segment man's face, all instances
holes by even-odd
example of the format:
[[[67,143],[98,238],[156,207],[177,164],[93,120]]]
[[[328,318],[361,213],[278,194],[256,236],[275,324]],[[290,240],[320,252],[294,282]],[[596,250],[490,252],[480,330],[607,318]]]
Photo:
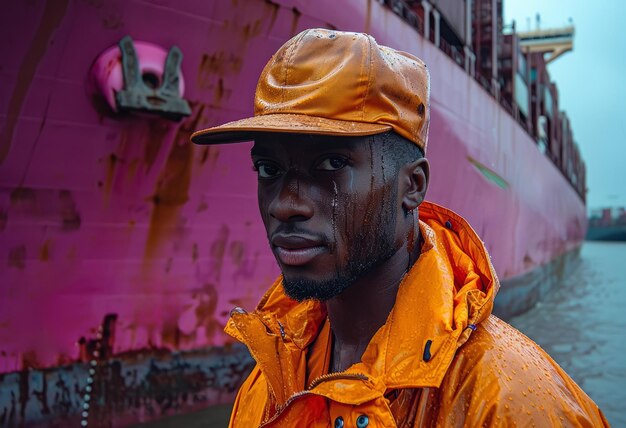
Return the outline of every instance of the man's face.
[[[288,134],[269,134],[256,140],[251,157],[258,174],[258,195],[259,207],[271,247],[283,273],[286,294],[297,300],[312,299],[327,300],[339,294],[361,276],[393,255],[402,245],[403,240],[396,232],[400,202],[398,198],[397,174],[393,165],[385,165],[381,141],[373,141],[373,137],[335,137]]]

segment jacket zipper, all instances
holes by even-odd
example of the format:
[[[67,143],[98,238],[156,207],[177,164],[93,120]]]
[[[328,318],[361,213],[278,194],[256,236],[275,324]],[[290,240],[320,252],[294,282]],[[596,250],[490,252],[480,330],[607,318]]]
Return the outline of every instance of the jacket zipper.
[[[313,388],[326,381],[334,379],[357,379],[366,381],[370,379],[366,375],[359,373],[331,373],[329,374],[321,375],[312,381],[306,390],[295,393],[287,399],[283,405],[278,407],[276,413],[269,419],[261,423],[260,428],[266,426],[276,420],[282,413],[292,402],[301,397],[306,395],[310,395]]]
[[[311,390],[323,382],[328,380],[342,378],[353,379],[357,379],[366,381],[370,379],[366,375],[359,373],[328,373],[330,374],[325,374],[318,377],[311,382],[307,390]]]

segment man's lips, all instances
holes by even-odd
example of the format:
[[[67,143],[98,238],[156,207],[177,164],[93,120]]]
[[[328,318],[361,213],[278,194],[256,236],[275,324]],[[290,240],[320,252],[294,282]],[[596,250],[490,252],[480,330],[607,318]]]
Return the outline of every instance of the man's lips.
[[[277,234],[272,237],[271,242],[273,248],[282,265],[297,266],[301,266],[307,264],[318,255],[326,251],[326,247],[321,240],[314,237],[302,235],[291,235]]]

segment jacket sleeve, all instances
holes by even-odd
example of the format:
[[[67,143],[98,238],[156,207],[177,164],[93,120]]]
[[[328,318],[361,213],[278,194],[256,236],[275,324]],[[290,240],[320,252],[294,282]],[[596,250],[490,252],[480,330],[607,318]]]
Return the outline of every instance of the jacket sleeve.
[[[466,344],[460,348],[441,386],[441,405],[437,421],[439,426],[478,426],[497,427],[520,426],[553,426],[596,427],[609,426],[600,409],[564,371],[537,345],[512,327],[493,317],[481,324]]]
[[[257,365],[255,366],[240,388],[233,406],[229,426],[231,428],[258,427],[264,419],[265,410],[268,397],[268,387],[266,382]]]

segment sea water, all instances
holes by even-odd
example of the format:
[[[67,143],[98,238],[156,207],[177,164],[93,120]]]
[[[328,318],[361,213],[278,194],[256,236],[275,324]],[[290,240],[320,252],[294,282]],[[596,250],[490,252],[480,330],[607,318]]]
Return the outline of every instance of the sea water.
[[[596,242],[585,242],[581,250],[579,265],[566,275],[563,282],[555,285],[552,291],[531,310],[508,321],[536,342],[554,358],[557,362],[599,406],[612,426],[626,426],[626,338],[626,243]]]

